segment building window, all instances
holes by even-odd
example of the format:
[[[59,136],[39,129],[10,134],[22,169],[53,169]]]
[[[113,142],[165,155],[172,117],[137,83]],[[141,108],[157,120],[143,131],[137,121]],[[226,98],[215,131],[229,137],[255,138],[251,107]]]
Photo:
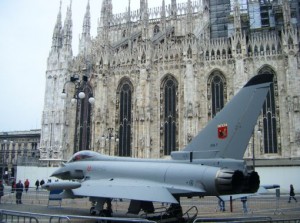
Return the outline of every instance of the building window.
[[[263,141],[264,153],[268,154],[277,153],[278,153],[278,149],[277,130],[278,132],[277,125],[277,117],[276,102],[276,98],[275,98],[277,86],[276,76],[274,74],[273,82],[270,86],[270,90],[268,94],[264,103],[262,111],[263,127]],[[269,73],[274,73],[271,69],[267,68],[265,68],[259,73],[262,75]]]
[[[132,94],[133,88],[130,81],[126,79],[124,79],[119,86],[118,94],[120,94],[116,97],[119,98],[119,136],[118,155],[121,156],[131,156],[131,127],[132,121],[131,117],[132,103]]]
[[[176,80],[173,76],[169,75],[164,79],[164,80],[162,84],[162,90],[161,88],[162,94],[161,103],[163,104],[161,114],[163,114],[163,118],[162,129],[161,133],[163,134],[163,137],[161,137],[163,140],[163,154],[166,155],[170,155],[172,151],[175,151],[177,147],[176,139],[177,135],[177,115],[176,111],[177,105],[177,98],[178,84]]]
[[[208,104],[210,104],[208,111],[209,111],[209,119],[213,118],[224,106],[224,102],[226,101],[226,84],[225,79],[221,72],[217,71],[214,71],[211,75],[208,81]]]

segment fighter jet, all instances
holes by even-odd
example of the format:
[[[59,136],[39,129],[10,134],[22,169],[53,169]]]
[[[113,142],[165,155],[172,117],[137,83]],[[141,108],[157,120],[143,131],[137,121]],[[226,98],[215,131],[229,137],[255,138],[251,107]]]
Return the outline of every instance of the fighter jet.
[[[274,75],[268,74],[253,76],[244,86],[207,125],[185,148],[180,151],[172,152],[170,160],[162,159],[143,159],[124,157],[107,156],[90,150],[81,151],[74,154],[68,162],[64,163],[51,176],[70,181],[47,183],[43,187],[50,190],[59,189],[64,190],[62,194],[64,198],[77,198],[88,197],[95,205],[90,209],[91,214],[104,213],[104,204],[109,203],[113,199],[130,199],[129,212],[137,214],[141,210],[148,212],[154,212],[153,202],[170,203],[170,211],[176,208],[177,214],[181,211],[180,197],[209,196],[216,196],[245,193],[254,193],[258,190],[260,182],[258,173],[247,167],[243,157],[272,81]]]

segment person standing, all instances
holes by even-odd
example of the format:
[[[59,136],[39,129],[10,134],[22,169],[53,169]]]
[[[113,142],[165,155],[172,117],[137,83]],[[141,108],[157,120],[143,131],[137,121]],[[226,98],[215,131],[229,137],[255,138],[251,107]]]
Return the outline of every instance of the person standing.
[[[296,203],[297,201],[296,197],[295,199],[295,194],[293,185],[291,183],[290,187],[290,191],[289,196],[290,194],[288,203],[292,202],[291,201],[291,199],[294,199]]]
[[[21,181],[20,179],[19,181],[16,185],[16,203],[18,204],[22,204],[22,195],[24,187],[22,182]]]
[[[241,197],[241,199],[243,210],[244,213],[248,213],[247,201],[247,197],[245,196],[243,197]]]
[[[40,182],[40,186],[42,187],[45,183],[46,182],[42,179]]]
[[[25,189],[26,194],[27,193],[29,188],[30,183],[28,179],[26,179],[26,181],[24,183]]]
[[[39,180],[36,180],[35,184],[36,188],[37,191],[39,188],[39,184],[40,186]]]
[[[15,191],[16,185],[15,181],[12,181],[11,188],[11,193],[14,193]]]
[[[0,204],[1,202],[1,198],[4,194],[4,186],[2,182],[2,180],[0,180]]]

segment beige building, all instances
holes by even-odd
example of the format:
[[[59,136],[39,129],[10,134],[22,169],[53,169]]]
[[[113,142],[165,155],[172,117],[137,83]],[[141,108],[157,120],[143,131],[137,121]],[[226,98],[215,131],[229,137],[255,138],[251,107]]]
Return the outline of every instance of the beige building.
[[[112,14],[112,6],[118,2],[110,0],[103,0],[98,27],[98,34],[94,39],[90,35],[90,6],[87,2],[86,12],[84,17],[78,55],[72,55],[72,8],[68,7],[63,24],[60,7],[52,38],[52,47],[47,62],[45,101],[42,119],[40,149],[42,159],[67,159],[76,151],[88,149],[111,155],[150,158],[163,158],[168,156],[171,151],[181,150],[232,97],[252,76],[273,73],[274,79],[267,99],[245,154],[246,159],[252,160],[254,151],[257,165],[297,165],[300,157],[300,113],[299,12],[299,1],[282,1],[232,0],[216,1],[200,0],[177,4],[175,0],[171,0],[171,4],[165,4],[165,0],[154,8],[148,8],[148,0],[140,0],[140,10],[131,11],[130,0],[128,6],[128,11],[120,14]]]
[[[31,166],[42,165],[39,162],[40,155],[39,151],[40,145],[39,146],[40,140],[40,135],[41,129],[36,130],[22,131],[0,132],[0,151],[1,155],[0,164],[0,174],[1,174],[0,178],[7,180],[12,177],[16,177],[17,173],[17,166],[23,165],[26,166]]]

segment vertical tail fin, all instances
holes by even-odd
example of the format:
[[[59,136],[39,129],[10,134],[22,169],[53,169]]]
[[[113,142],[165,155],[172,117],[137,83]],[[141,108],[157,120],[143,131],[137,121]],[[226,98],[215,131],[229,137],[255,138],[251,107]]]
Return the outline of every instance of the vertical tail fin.
[[[183,151],[188,152],[193,152],[193,158],[225,158],[242,159],[256,123],[267,94],[269,90],[269,87],[273,79],[273,74],[256,75],[251,79],[248,82],[207,125],[186,147]]]

